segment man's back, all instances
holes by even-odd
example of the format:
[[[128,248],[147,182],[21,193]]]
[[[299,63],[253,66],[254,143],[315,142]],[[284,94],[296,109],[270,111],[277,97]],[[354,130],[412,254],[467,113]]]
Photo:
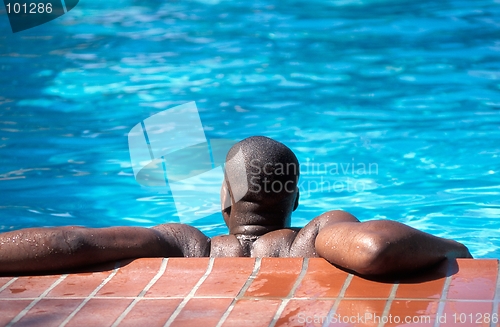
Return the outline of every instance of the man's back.
[[[211,257],[318,257],[315,242],[318,234],[322,228],[337,223],[360,223],[357,219],[349,213],[338,210],[334,210],[323,214],[310,221],[304,228],[283,228],[271,231],[261,235],[233,234],[213,237],[211,247]]]

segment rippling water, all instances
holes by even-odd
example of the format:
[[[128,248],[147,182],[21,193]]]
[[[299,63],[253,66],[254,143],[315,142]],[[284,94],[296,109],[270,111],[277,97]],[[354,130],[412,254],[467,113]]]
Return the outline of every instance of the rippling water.
[[[374,218],[395,219],[439,236],[454,238],[467,244],[475,257],[500,257],[500,91],[500,7],[496,1],[286,1],[173,1],[131,1],[81,2],[72,11],[53,22],[12,35],[5,13],[1,11],[0,104],[0,230],[71,224],[90,226],[129,225],[146,226],[178,220],[171,195],[140,186],[133,178],[126,135],[134,125],[153,114],[185,102],[196,101],[207,137],[241,139],[255,134],[270,136],[285,143],[295,151],[303,167],[301,205],[293,217],[297,226],[328,209],[345,209],[363,220]],[[227,232],[218,214],[194,222],[209,235]]]

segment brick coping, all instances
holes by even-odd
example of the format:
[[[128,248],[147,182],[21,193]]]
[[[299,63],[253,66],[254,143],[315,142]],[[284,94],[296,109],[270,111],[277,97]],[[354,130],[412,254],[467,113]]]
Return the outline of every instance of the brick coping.
[[[498,326],[499,302],[499,262],[495,259],[460,259],[455,262],[443,264],[429,272],[401,280],[376,281],[365,279],[335,268],[323,259],[279,258],[151,258],[118,263],[111,269],[96,269],[78,273],[37,276],[0,277],[0,326],[263,326]]]

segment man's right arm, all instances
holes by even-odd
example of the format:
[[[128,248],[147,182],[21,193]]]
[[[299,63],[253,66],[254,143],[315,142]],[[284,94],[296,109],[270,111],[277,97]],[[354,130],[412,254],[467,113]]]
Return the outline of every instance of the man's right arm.
[[[315,247],[319,255],[335,265],[354,271],[363,275],[389,275],[410,272],[431,266],[445,259],[466,258],[472,258],[467,248],[462,244],[452,240],[437,237],[397,222],[388,220],[378,220],[363,222],[342,222],[329,225],[321,229],[315,241]]]

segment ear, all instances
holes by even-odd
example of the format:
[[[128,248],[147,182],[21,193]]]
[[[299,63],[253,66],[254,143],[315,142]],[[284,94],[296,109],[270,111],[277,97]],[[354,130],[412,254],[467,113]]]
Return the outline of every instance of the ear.
[[[293,211],[295,211],[297,208],[299,203],[299,199],[300,193],[298,188],[297,187],[297,192],[294,205]]]
[[[221,205],[221,209],[224,210],[231,207],[231,198],[229,189],[226,181],[224,177],[224,179],[222,183],[220,195]]]
[[[230,192],[227,184],[225,178],[224,179],[221,188],[220,197],[221,195],[221,211],[224,219],[227,225],[229,217],[230,217],[231,209],[231,204],[232,206]]]

